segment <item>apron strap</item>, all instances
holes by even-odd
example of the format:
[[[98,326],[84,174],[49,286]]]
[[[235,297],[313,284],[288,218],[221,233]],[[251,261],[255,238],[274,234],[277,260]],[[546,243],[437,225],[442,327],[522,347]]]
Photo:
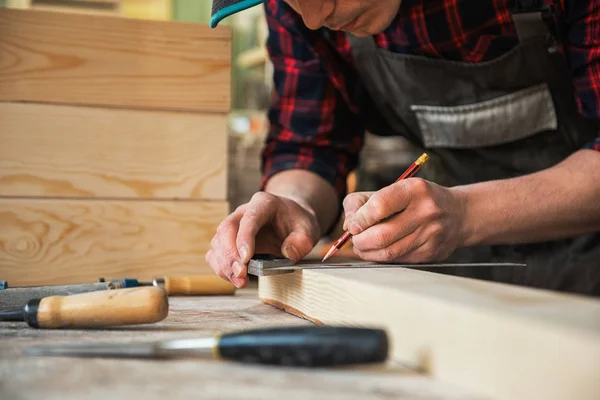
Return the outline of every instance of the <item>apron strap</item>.
[[[550,7],[541,0],[516,0],[512,12],[512,18],[520,42],[524,42],[538,37],[548,35],[550,32],[544,20],[552,11]]]

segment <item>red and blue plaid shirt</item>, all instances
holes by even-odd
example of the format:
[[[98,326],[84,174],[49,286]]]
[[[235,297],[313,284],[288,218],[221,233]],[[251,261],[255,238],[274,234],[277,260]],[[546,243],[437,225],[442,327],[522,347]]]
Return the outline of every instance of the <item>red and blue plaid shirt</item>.
[[[265,6],[269,35],[267,46],[274,68],[274,89],[272,105],[268,113],[271,127],[263,153],[264,185],[267,179],[277,172],[293,168],[307,169],[316,173],[334,185],[341,199],[345,194],[347,175],[358,166],[358,153],[362,147],[365,130],[377,131],[377,116],[364,101],[356,70],[352,66],[351,49],[345,33],[332,31],[325,28],[313,31],[307,28],[300,17],[283,0],[265,0]],[[399,13],[388,29],[374,37],[378,46],[393,52],[477,63],[498,57],[516,45],[518,40],[509,11],[513,5],[513,0],[403,0]],[[564,34],[560,50],[566,55],[570,66],[580,113],[589,118],[600,119],[600,0],[545,0],[554,8],[556,16],[554,23]],[[600,150],[600,138],[585,147]]]

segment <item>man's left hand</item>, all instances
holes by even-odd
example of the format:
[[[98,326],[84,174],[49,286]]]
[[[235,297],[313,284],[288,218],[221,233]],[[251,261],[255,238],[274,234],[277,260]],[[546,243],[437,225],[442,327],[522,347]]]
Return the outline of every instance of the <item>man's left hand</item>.
[[[364,192],[352,193],[346,197],[343,204],[345,215],[344,229],[348,229],[353,236],[353,244],[355,253],[364,260],[375,262],[399,262],[414,263],[440,261],[448,257],[462,244],[462,228],[465,215],[465,198],[459,193],[419,178],[410,178],[393,184],[376,192]]]

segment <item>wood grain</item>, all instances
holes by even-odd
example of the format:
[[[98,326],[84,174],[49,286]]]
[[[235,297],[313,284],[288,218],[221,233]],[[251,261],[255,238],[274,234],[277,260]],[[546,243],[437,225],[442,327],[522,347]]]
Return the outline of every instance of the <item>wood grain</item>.
[[[0,8],[0,100],[60,103],[71,104],[218,112],[228,112],[230,107],[231,43],[231,28],[224,26],[214,30],[206,25],[169,21],[158,21],[30,10]]]
[[[600,381],[597,376],[600,363],[600,301],[433,273],[406,269],[373,269],[369,270],[306,270],[278,276],[260,277],[259,296],[264,302],[287,307],[295,313],[324,324],[340,324],[384,327],[390,333],[392,340],[392,356],[397,361],[412,365],[434,377],[490,398],[503,400],[524,399],[600,399]]]
[[[227,147],[226,116],[221,114],[202,114],[128,110],[33,104],[0,103],[0,195],[23,196],[151,198],[171,198],[225,200],[227,196]]]
[[[217,227],[229,210],[226,202],[177,201],[58,200],[12,199],[0,199],[0,276],[12,286],[25,285],[78,283],[95,282],[101,276],[107,280],[129,278],[148,280],[165,275],[180,276],[194,275],[212,272],[204,258]]]
[[[368,367],[329,369],[282,368],[206,360],[131,360],[102,358],[82,359],[61,357],[37,358],[26,356],[23,349],[33,345],[98,341],[119,342],[135,342],[192,337],[218,332],[281,326],[311,326],[307,322],[258,302],[256,288],[238,290],[235,296],[169,298],[169,315],[165,320],[151,325],[91,330],[34,330],[21,323],[3,323],[0,327],[0,398],[26,400],[52,399],[69,400],[88,400],[141,398],[149,400],[164,400],[166,396],[177,399],[230,400],[236,399],[259,400],[297,400],[316,399],[339,400],[473,400],[478,398],[460,389],[393,364]]]

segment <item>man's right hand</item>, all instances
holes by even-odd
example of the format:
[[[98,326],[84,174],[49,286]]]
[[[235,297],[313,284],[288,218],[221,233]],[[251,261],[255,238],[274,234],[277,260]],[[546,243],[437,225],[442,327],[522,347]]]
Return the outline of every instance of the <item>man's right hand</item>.
[[[296,262],[308,254],[317,242],[320,236],[320,228],[314,211],[307,205],[302,205],[295,201],[285,197],[281,197],[265,192],[257,192],[249,202],[240,206],[218,226],[216,234],[211,242],[211,248],[206,255],[206,260],[214,271],[224,279],[229,281],[239,288],[245,287],[248,282],[246,265],[255,253],[264,253],[287,257]]]

